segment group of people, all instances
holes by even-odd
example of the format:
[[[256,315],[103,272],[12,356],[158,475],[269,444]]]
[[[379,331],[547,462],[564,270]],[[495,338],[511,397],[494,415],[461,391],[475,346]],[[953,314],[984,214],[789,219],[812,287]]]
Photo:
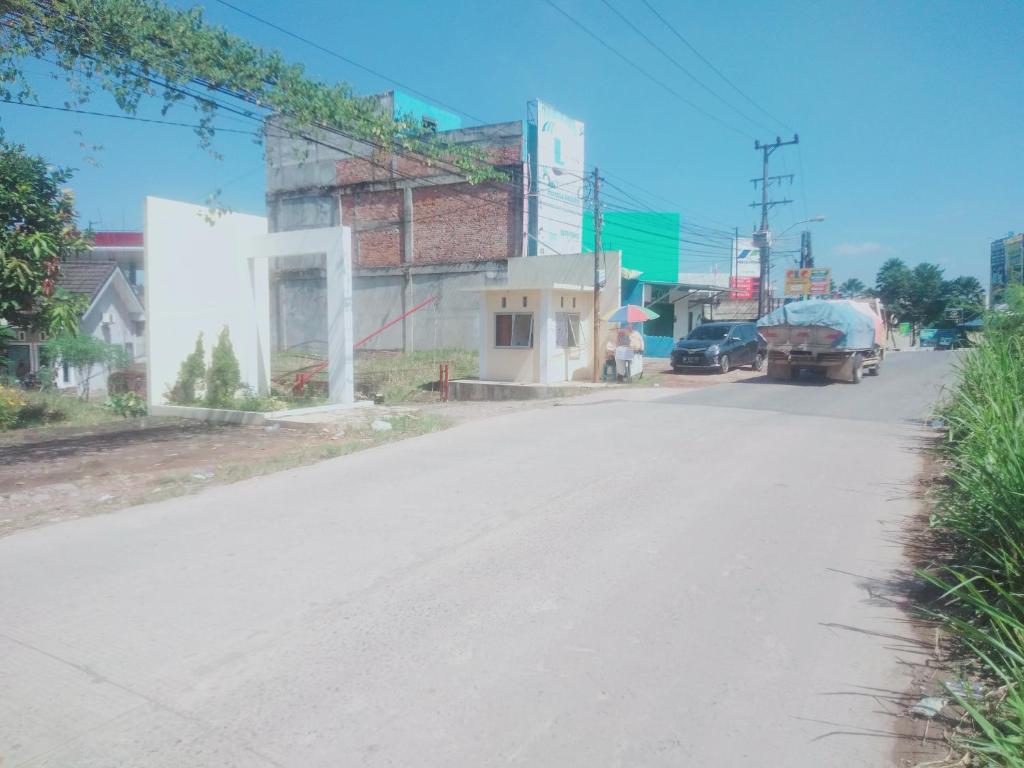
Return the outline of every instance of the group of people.
[[[603,380],[617,380],[621,378],[629,378],[631,374],[642,371],[642,357],[644,350],[644,342],[643,335],[631,325],[618,327],[612,326],[609,331],[605,347],[605,362],[602,376]],[[616,360],[626,357],[625,369],[621,374]],[[619,349],[630,351],[626,354],[617,353]]]

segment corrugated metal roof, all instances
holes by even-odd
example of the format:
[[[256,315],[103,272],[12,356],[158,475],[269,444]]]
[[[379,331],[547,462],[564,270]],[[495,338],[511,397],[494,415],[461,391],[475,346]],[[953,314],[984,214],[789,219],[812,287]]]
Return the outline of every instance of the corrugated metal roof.
[[[98,231],[93,233],[93,243],[95,247],[143,247],[144,243],[143,233],[136,231]]]

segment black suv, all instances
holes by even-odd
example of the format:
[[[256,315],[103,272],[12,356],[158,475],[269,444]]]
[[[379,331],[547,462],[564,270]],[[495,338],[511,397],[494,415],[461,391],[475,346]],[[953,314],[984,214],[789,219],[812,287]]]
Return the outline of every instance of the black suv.
[[[679,340],[672,351],[671,360],[673,369],[678,372],[688,369],[706,369],[713,368],[723,373],[743,365],[750,365],[752,370],[758,371],[762,369],[767,353],[767,344],[757,331],[755,324],[751,322],[710,322],[698,326],[686,337]]]

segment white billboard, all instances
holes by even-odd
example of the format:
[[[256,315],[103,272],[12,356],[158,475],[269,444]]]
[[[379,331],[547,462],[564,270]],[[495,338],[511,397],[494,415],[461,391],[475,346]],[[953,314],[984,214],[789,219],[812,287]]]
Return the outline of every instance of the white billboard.
[[[738,277],[760,277],[760,252],[751,238],[736,238],[734,248],[733,276]]]
[[[574,254],[582,252],[582,217],[584,193],[584,123],[559,112],[547,104],[537,100],[528,103],[528,150],[531,194],[528,207],[529,212],[527,253],[531,255]]]

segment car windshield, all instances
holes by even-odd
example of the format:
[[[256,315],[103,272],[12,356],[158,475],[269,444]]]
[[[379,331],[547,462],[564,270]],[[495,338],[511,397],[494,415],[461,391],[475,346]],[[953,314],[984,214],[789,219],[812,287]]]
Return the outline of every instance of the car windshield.
[[[691,340],[723,340],[728,334],[729,326],[709,325],[703,325],[693,330],[687,338]]]

